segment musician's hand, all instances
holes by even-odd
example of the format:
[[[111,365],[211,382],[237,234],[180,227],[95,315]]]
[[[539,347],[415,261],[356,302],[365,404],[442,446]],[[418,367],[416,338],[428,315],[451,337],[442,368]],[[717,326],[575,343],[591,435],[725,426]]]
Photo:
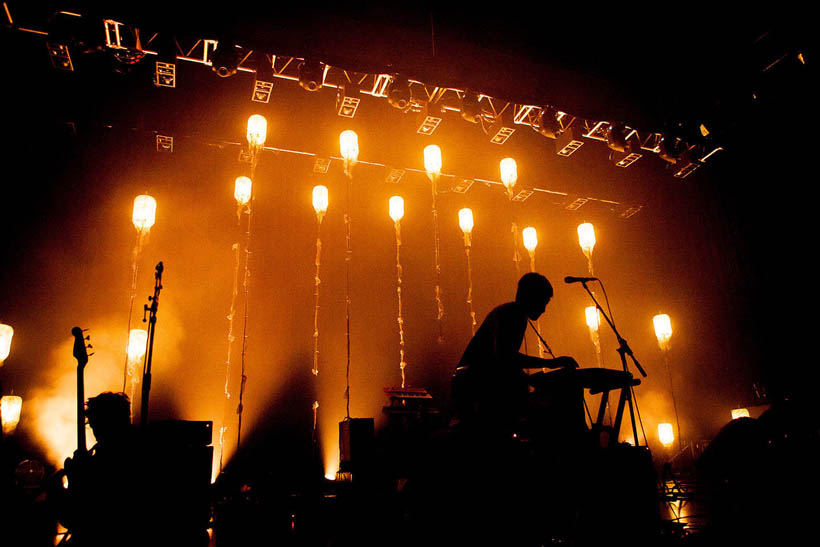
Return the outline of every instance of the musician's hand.
[[[566,370],[576,369],[580,367],[577,362],[571,357],[567,356],[563,356],[555,359],[557,365],[562,368]]]

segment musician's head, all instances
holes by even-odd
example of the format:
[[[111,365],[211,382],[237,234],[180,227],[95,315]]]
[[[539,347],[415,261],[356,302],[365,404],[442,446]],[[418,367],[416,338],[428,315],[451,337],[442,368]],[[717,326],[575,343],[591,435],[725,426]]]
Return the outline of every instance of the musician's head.
[[[524,307],[529,318],[535,320],[542,315],[548,303],[553,295],[553,288],[547,278],[540,274],[532,272],[522,276],[518,283],[515,301]]]
[[[123,393],[104,392],[94,397],[89,398],[86,403],[86,417],[97,441],[104,441],[111,439],[129,429],[131,416],[131,404],[127,395]]]

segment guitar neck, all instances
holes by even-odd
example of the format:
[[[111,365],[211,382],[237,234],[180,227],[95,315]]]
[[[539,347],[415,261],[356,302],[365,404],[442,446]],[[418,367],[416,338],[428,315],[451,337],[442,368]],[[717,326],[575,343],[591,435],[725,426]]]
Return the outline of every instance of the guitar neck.
[[[85,422],[84,393],[84,371],[83,367],[78,366],[77,371],[77,449],[78,453],[86,453],[87,450]]]

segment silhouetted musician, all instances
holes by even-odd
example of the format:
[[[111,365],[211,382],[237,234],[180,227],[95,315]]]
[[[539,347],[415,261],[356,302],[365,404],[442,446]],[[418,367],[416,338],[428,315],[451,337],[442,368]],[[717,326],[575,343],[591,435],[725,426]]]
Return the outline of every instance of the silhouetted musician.
[[[527,273],[519,280],[515,301],[502,304],[493,309],[484,320],[465,350],[453,379],[453,394],[460,420],[465,423],[477,423],[490,432],[505,434],[514,431],[523,414],[529,390],[528,376],[523,370],[550,368],[576,369],[578,365],[572,357],[559,357],[547,359],[522,354],[520,350],[529,321],[535,321],[542,315],[553,294],[553,288],[545,277],[536,273]],[[575,406],[583,423],[583,392],[574,391],[569,397],[579,404]]]

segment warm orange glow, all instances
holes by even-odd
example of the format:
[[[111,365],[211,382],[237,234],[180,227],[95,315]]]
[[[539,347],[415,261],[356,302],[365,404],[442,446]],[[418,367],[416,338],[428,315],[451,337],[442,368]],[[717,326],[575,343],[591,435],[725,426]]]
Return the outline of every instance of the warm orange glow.
[[[577,229],[580,246],[585,255],[589,256],[592,252],[596,242],[594,227],[591,223],[584,223],[579,225]]]
[[[265,117],[256,113],[248,118],[247,131],[247,139],[250,145],[255,148],[259,148],[263,146],[266,140],[267,122]]]
[[[591,331],[598,331],[600,324],[600,315],[598,310],[596,306],[590,306],[585,308],[585,313],[586,323],[588,327]]]
[[[3,361],[9,356],[12,339],[14,331],[11,326],[4,324],[0,324],[0,366],[2,366]]]
[[[656,335],[660,348],[664,351],[668,350],[670,346],[670,341],[672,334],[671,320],[667,314],[660,314],[653,317],[653,322]]]
[[[312,199],[314,210],[319,215],[323,215],[327,211],[329,200],[328,188],[322,185],[318,185],[313,188]]]
[[[141,232],[148,232],[155,223],[156,215],[156,210],[157,204],[155,199],[149,195],[140,195],[135,198],[132,217],[132,221],[136,229]]]
[[[136,362],[142,359],[145,355],[147,342],[147,331],[140,329],[130,329],[127,351],[129,361]]]
[[[246,176],[241,176],[236,178],[235,183],[235,191],[234,196],[237,202],[241,206],[246,205],[250,202],[252,187],[252,182],[250,178]]]
[[[674,441],[674,431],[671,423],[662,423],[658,425],[658,436],[659,440],[664,447],[668,447],[672,445]]]
[[[355,163],[358,159],[359,151],[358,138],[356,133],[351,130],[345,130],[340,135],[340,152],[345,161],[351,163]]]
[[[733,409],[731,412],[732,420],[737,419],[743,417],[750,417],[750,414],[747,408],[736,408],[738,409]]]
[[[463,208],[458,211],[459,225],[462,231],[466,234],[468,234],[472,232],[474,225],[473,211],[469,208]]]
[[[517,181],[517,165],[514,159],[509,157],[501,160],[500,165],[501,180],[507,190],[511,195],[512,189],[515,185]]]
[[[398,196],[392,196],[389,200],[389,214],[393,221],[397,222],[403,218],[404,214],[404,201],[402,197]]]
[[[2,430],[4,434],[11,434],[16,428],[20,419],[22,404],[22,398],[18,396],[9,395],[0,398],[0,415],[2,415]]]
[[[533,227],[527,227],[522,230],[523,244],[524,246],[530,253],[534,252],[537,246],[538,242],[536,229]]]
[[[424,164],[428,175],[433,176],[433,175],[437,176],[441,174],[442,160],[441,149],[436,145],[432,144],[424,148]]]

